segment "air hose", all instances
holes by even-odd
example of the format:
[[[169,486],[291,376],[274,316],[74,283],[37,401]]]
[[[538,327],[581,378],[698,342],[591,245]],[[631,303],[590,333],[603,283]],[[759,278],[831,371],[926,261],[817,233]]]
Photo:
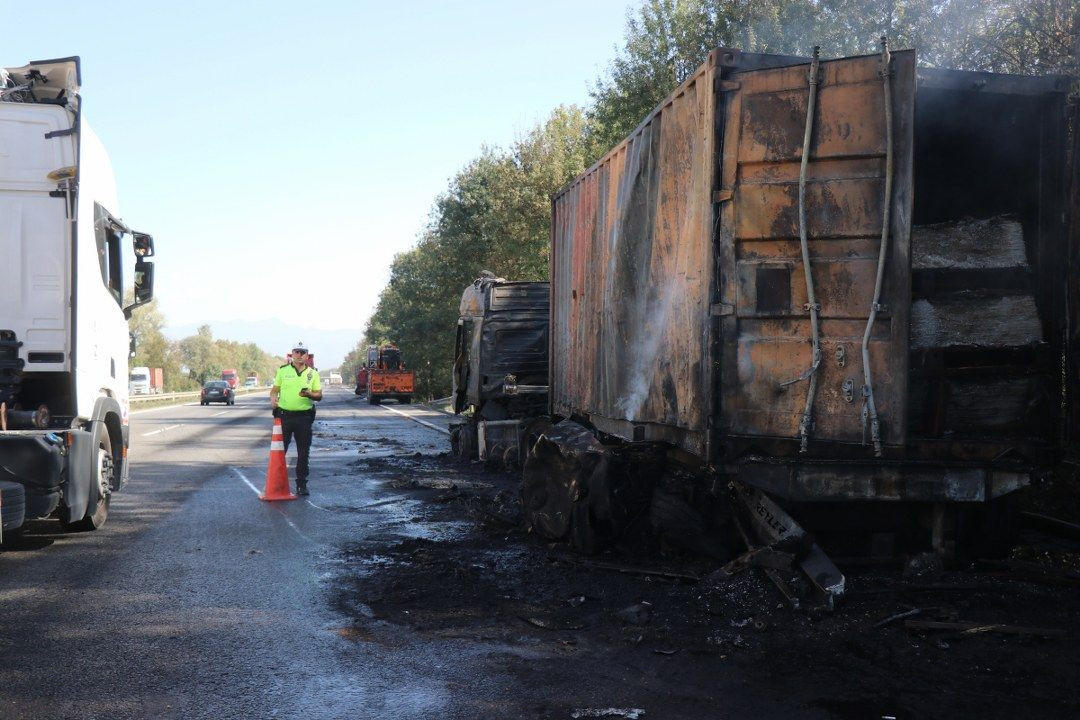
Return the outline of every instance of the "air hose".
[[[889,51],[887,37],[881,36],[881,59],[879,72],[883,81],[885,117],[886,154],[883,219],[873,299],[861,346],[864,381],[863,393],[864,399],[863,419],[865,424],[869,418],[872,441],[875,455],[879,457],[883,454],[880,424],[874,396],[869,351],[870,337],[878,312],[885,309],[880,303],[888,245],[890,221],[893,167],[893,129],[891,82],[891,56]]]
[[[819,81],[819,47],[815,46],[808,76],[809,94],[801,158],[798,194],[800,243],[807,293],[807,303],[805,307],[810,313],[812,352],[812,364],[809,370],[792,383],[809,377],[809,384],[805,406],[799,426],[800,442],[800,452],[806,452],[812,423],[812,413],[817,387],[817,374],[821,361],[821,354],[819,332],[819,314],[820,307],[816,300],[809,253],[805,195],[811,138],[814,124],[815,111]]]

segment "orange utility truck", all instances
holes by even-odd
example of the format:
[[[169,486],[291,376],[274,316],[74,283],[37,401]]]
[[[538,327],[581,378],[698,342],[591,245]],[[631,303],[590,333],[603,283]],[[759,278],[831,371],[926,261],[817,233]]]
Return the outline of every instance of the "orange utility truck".
[[[369,348],[369,359],[367,396],[369,404],[376,404],[385,399],[395,399],[401,404],[410,404],[415,385],[415,371],[405,369],[401,352],[392,342],[377,348],[373,346]]]

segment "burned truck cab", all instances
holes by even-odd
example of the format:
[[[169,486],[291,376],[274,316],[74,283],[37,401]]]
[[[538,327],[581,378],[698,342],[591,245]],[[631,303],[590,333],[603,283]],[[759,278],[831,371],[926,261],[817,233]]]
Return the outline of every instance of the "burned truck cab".
[[[457,455],[467,459],[478,457],[485,460],[498,456],[513,464],[516,456],[518,426],[521,420],[545,414],[547,407],[549,282],[510,282],[487,273],[465,289],[462,297],[455,344],[453,375],[453,410],[463,418],[453,429],[453,446]]]

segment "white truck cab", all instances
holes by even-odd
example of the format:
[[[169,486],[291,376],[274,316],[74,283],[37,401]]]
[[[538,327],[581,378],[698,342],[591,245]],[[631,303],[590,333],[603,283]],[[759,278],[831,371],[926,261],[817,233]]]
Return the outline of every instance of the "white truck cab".
[[[137,366],[130,369],[128,388],[131,395],[151,394],[153,390],[150,377],[150,368],[143,366]]]
[[[31,62],[21,67],[0,68],[0,256],[6,260],[5,280],[0,283],[0,476],[2,531],[16,530],[25,519],[56,516],[69,528],[94,529],[106,520],[110,494],[121,487],[127,478],[129,357],[131,345],[126,321],[133,308],[150,301],[153,293],[153,240],[149,235],[131,230],[121,219],[111,164],[104,148],[83,117],[78,57]],[[126,292],[135,300],[124,306]]]

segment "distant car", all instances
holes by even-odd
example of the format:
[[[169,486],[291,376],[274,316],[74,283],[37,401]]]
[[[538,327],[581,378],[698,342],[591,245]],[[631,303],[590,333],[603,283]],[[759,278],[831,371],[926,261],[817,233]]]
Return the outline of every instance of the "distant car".
[[[202,389],[200,405],[205,406],[212,402],[220,402],[229,405],[233,405],[235,400],[235,392],[229,385],[227,381],[220,380],[206,382]]]

